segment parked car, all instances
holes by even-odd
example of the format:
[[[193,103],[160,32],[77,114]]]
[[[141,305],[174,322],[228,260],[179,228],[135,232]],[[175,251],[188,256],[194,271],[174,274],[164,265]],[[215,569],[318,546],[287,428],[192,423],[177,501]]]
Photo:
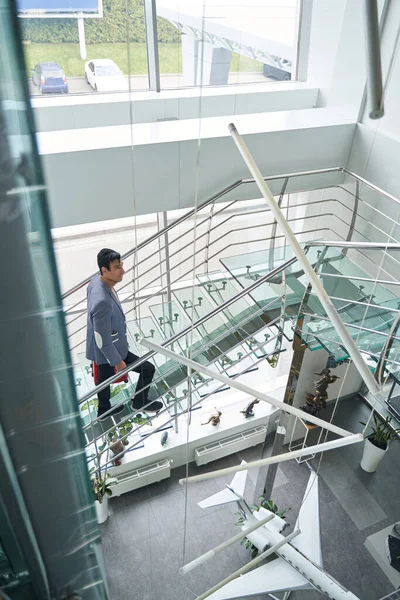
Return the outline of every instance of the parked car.
[[[85,63],[85,76],[88,83],[97,91],[123,91],[128,90],[128,81],[119,68],[111,59],[95,59]]]
[[[52,62],[44,62],[42,63],[38,63],[32,70],[32,81],[34,85],[38,86],[41,93],[68,93],[68,85],[66,77],[62,69],[58,63]]]
[[[263,73],[265,77],[275,79],[279,81],[286,81],[291,80],[291,74],[290,72],[268,64],[264,64],[263,69]],[[288,61],[283,60],[282,63],[284,66]]]

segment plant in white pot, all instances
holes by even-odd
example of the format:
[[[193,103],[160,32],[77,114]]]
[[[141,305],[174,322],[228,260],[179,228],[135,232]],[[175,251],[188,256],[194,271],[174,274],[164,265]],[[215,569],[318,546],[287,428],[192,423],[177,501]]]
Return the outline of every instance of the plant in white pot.
[[[387,451],[391,440],[400,440],[400,429],[393,429],[390,424],[392,418],[388,417],[384,420],[380,422],[375,412],[373,415],[375,426],[371,426],[373,432],[366,436],[364,444],[364,449],[362,459],[360,465],[363,470],[370,473],[374,472]],[[366,423],[360,422],[362,425],[366,426]]]
[[[106,521],[108,517],[108,497],[112,495],[111,485],[117,480],[111,477],[107,472],[101,473],[100,469],[93,468],[91,471],[91,479],[96,511],[98,522],[100,524]]]

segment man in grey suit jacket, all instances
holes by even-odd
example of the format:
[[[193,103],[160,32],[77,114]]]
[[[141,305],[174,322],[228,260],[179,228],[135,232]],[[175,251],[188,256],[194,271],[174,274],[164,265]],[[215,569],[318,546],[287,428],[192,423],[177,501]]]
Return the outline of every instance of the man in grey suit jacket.
[[[139,359],[139,357],[130,352],[127,339],[126,320],[121,303],[114,288],[116,284],[122,281],[124,274],[123,264],[120,254],[110,249],[105,248],[98,253],[97,258],[100,275],[96,275],[90,282],[87,291],[87,321],[86,358],[97,363],[99,374],[97,385],[103,382]],[[138,410],[144,407],[146,411],[158,412],[164,405],[158,401],[148,402],[149,385],[153,378],[155,369],[152,363],[147,361],[133,370],[139,373],[139,378],[132,403],[134,409]],[[111,409],[110,398],[110,385],[98,393],[98,419],[103,420],[122,411],[125,407],[121,404]]]

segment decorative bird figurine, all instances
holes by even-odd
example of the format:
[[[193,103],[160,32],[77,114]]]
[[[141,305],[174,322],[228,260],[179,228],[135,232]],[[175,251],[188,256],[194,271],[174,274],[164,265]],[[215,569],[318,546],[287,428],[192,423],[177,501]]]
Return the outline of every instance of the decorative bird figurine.
[[[217,426],[220,422],[220,418],[222,414],[218,409],[215,409],[216,411],[217,412],[212,414],[207,422],[202,424],[203,425],[209,424],[210,422],[213,426]]]
[[[260,402],[259,399],[255,399],[249,403],[246,407],[245,410],[240,411],[241,413],[245,415],[246,418],[252,417],[254,416],[254,412],[253,409],[254,405],[259,403]]]

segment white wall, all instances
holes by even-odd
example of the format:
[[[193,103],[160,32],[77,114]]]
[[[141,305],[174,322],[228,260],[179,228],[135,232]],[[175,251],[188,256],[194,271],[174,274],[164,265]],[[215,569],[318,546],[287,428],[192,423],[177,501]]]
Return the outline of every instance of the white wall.
[[[166,119],[192,119],[200,116],[204,118],[224,115],[243,114],[310,108],[316,105],[318,89],[307,84],[294,82],[285,83],[271,82],[241,86],[231,86],[222,88],[190,89],[155,92],[133,92],[130,98],[129,93],[72,95],[52,98],[40,97],[31,99],[36,128],[39,132],[122,125],[131,123],[148,123]]]
[[[318,102],[319,106],[326,106],[326,95],[331,86],[332,79],[343,22],[344,13],[346,5],[346,0],[313,0],[311,30],[307,79],[308,83],[317,86],[320,90]]]
[[[364,107],[361,117],[361,122],[357,124],[348,165],[350,169],[395,197],[392,201],[385,200],[380,193],[369,190],[362,186],[361,191],[365,199],[378,209],[382,214],[370,211],[370,218],[373,218],[374,228],[362,225],[364,235],[373,241],[400,241],[400,227],[396,224],[400,218],[400,200],[400,127],[399,106],[400,84],[400,68],[398,26],[400,19],[400,2],[390,2],[386,18],[381,41],[383,77],[385,88],[385,116],[379,120],[370,120],[368,114],[368,102]],[[399,265],[391,258],[386,257],[380,266],[399,280],[400,276]],[[381,231],[376,230],[378,226]]]
[[[198,203],[203,202],[241,178],[249,178],[249,173],[230,136],[211,139],[195,140],[141,145],[134,148],[123,147],[54,154],[46,154],[42,156],[49,193],[50,207],[53,227],[58,227],[131,216],[195,206],[198,180]],[[264,176],[268,175],[346,165],[355,128],[352,123],[340,124],[317,127],[303,127],[244,136]],[[242,199],[259,197],[255,186],[242,186],[241,190],[224,199]],[[309,189],[310,182],[303,178],[297,182],[299,189]],[[327,185],[341,180],[342,176],[336,174],[326,179]],[[276,187],[277,192],[281,186],[281,182]]]
[[[363,8],[364,0],[314,0],[313,7],[310,50],[308,77],[308,82],[320,88],[318,106],[336,106],[345,107],[350,110],[355,120],[358,116],[364,93],[366,78]],[[378,10],[381,15],[384,7],[384,0],[378,0]]]
[[[400,91],[400,67],[398,25],[400,18],[400,2],[390,2],[385,21],[381,44],[382,52],[382,66],[385,91],[384,99],[385,103],[385,116],[378,120],[371,120],[368,115],[368,101],[365,105],[361,114],[360,122],[356,130],[349,164],[349,168],[355,171],[388,192],[400,197],[399,161],[400,121],[398,102]]]

